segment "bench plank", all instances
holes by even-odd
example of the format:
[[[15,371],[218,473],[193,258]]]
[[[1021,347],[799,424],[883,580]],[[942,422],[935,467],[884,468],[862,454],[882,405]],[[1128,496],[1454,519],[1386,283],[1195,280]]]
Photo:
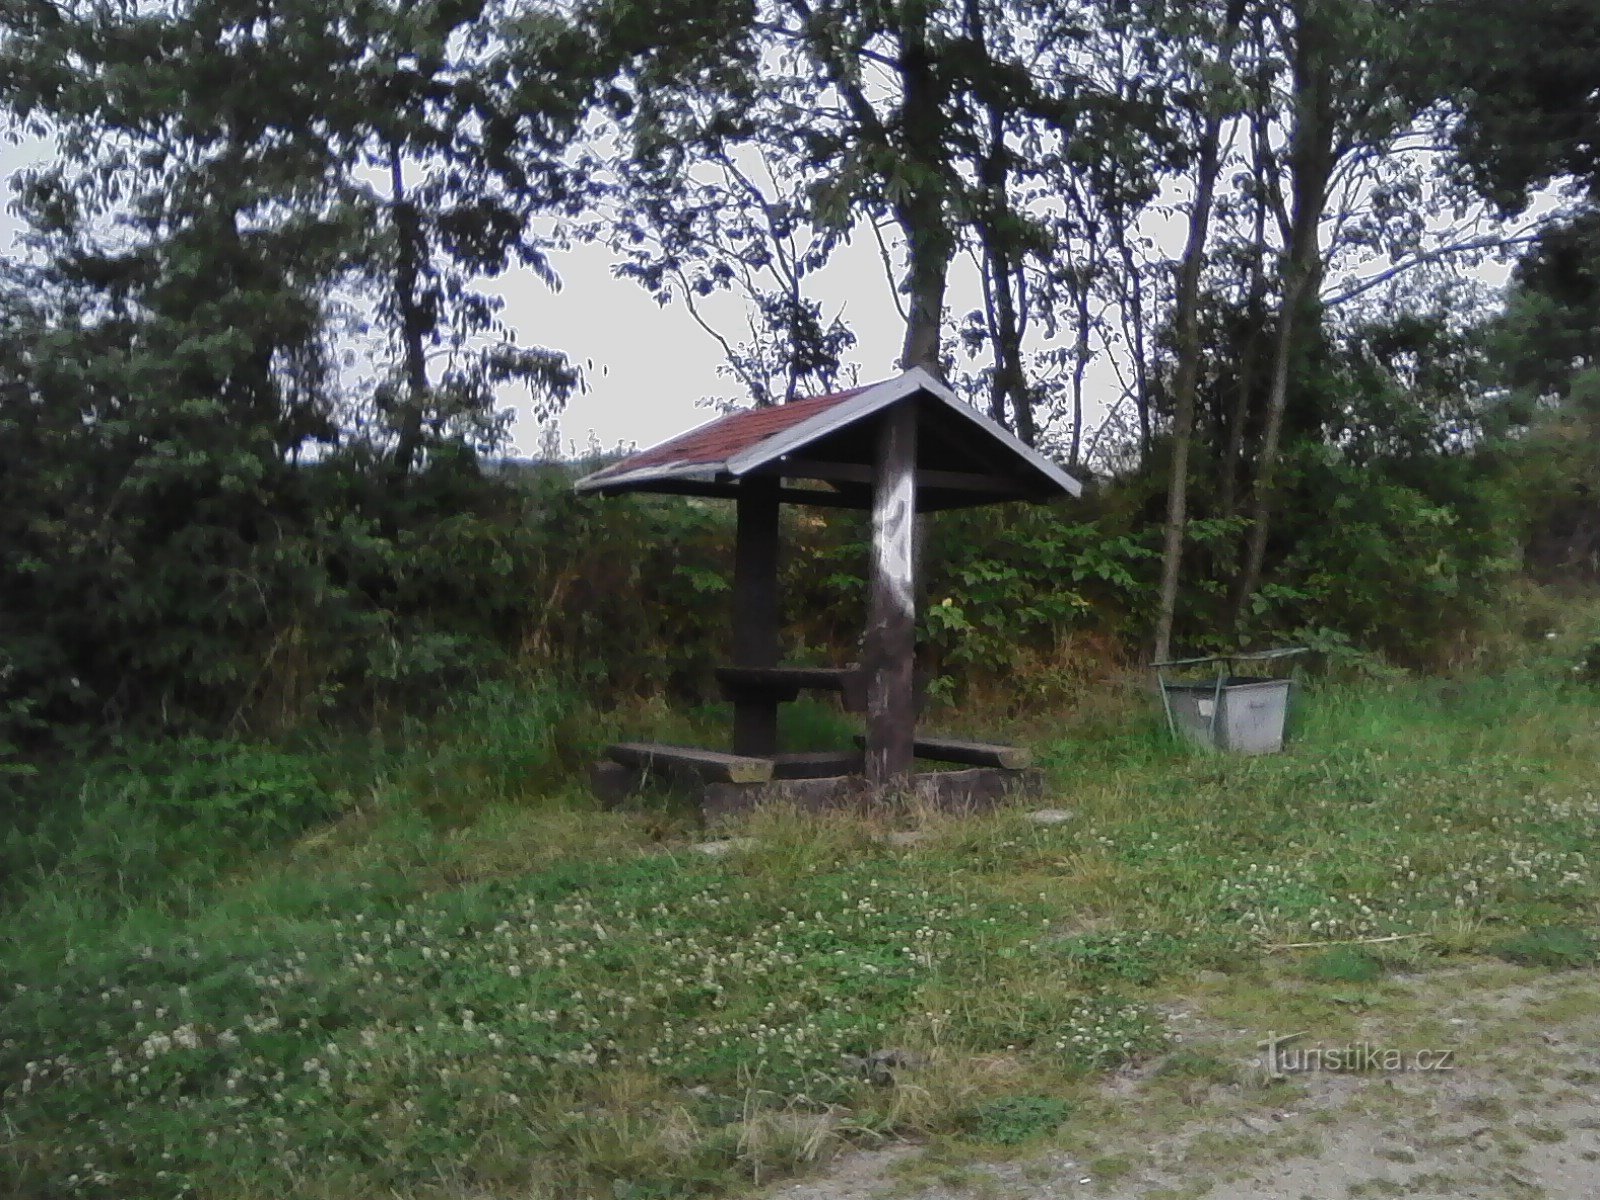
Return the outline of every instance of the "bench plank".
[[[931,760],[1016,770],[1033,765],[1033,754],[1029,749],[1007,745],[939,738],[917,737],[914,743],[914,752],[918,757]]]
[[[622,743],[608,747],[607,756],[615,762],[644,770],[683,774],[691,776],[705,782],[759,783],[773,779],[774,765],[771,759],[730,754],[697,748],[650,743]]]
[[[708,784],[702,793],[702,810],[708,818],[725,816],[769,803],[784,803],[815,812],[848,807],[881,812],[883,802],[896,796],[872,787],[862,775],[808,779],[776,780],[764,785]],[[911,775],[906,792],[918,802],[944,812],[972,812],[988,810],[1013,799],[1043,795],[1045,788],[1043,774],[1036,770],[1006,770],[990,768],[973,768],[961,770],[923,772]]]
[[[916,736],[913,747],[915,757],[932,761],[963,764],[972,766],[1019,770],[1032,766],[1034,759],[1032,752],[1025,748],[1007,745],[922,736]],[[864,743],[864,738],[856,737],[857,744]]]

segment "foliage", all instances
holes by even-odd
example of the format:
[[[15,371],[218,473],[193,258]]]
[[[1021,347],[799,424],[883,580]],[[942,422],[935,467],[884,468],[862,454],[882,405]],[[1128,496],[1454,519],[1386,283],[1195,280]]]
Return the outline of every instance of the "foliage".
[[[546,416],[578,382],[559,352],[510,345],[488,279],[515,267],[549,281],[566,218],[615,244],[651,290],[690,299],[733,286],[754,305],[755,343],[734,356],[758,402],[846,383],[850,332],[811,292],[835,247],[870,224],[899,230],[883,253],[911,296],[907,353],[937,367],[950,264],[970,249],[984,281],[983,307],[968,323],[972,397],[1027,436],[1076,457],[1082,419],[1059,444],[1032,411],[1048,395],[1083,397],[1088,360],[1127,337],[1147,457],[1074,511],[960,513],[935,520],[920,638],[946,697],[1087,640],[1126,656],[1151,625],[1155,486],[1177,446],[1162,436],[1171,352],[1157,301],[1165,268],[1136,247],[1155,199],[1195,166],[1179,132],[1204,110],[1236,123],[1250,190],[1218,208],[1229,237],[1203,265],[1202,462],[1194,464],[1178,637],[1197,646],[1318,634],[1418,662],[1472,630],[1526,532],[1540,567],[1581,567],[1589,530],[1585,330],[1593,330],[1585,217],[1555,230],[1521,266],[1511,307],[1482,352],[1461,312],[1399,302],[1344,322],[1317,306],[1291,365],[1283,460],[1252,499],[1277,510],[1256,588],[1240,515],[1265,458],[1265,369],[1284,272],[1273,269],[1301,163],[1272,153],[1319,87],[1326,134],[1347,151],[1395,130],[1419,100],[1398,92],[1389,7],[1125,4],[690,6],[629,0],[530,14],[502,4],[308,6],[189,0],[165,7],[23,6],[4,15],[2,98],[18,124],[57,138],[59,158],[19,180],[28,256],[0,272],[0,589],[0,771],[15,777],[86,730],[263,731],[424,711],[478,682],[537,665],[602,699],[653,692],[706,701],[727,609],[728,516],[698,501],[576,501],[564,467],[513,481],[481,466],[503,439],[502,387],[521,380]],[[860,525],[793,518],[785,577],[797,658],[854,659],[863,606]],[[1414,200],[1435,194],[1398,167],[1342,225],[1346,245],[1401,257],[1420,246]],[[1497,426],[1485,418],[1484,353],[1511,388]],[[1239,36],[1237,70],[1217,67],[1225,28]],[[1037,335],[1063,342],[1023,371]]]
[[[517,17],[514,54],[504,13],[492,5],[307,7],[189,0],[173,6],[10,8],[0,20],[1,96],[11,116],[56,140],[57,160],[19,176],[17,207],[28,223],[31,261],[6,264],[0,282],[5,335],[0,345],[0,537],[10,550],[0,570],[8,601],[0,630],[0,749],[31,753],[74,724],[215,730],[431,700],[504,657],[490,604],[467,615],[458,603],[479,587],[462,573],[504,571],[500,528],[475,520],[499,502],[477,479],[475,453],[504,439],[497,389],[520,380],[546,405],[558,403],[577,379],[560,354],[512,346],[478,280],[515,263],[554,279],[532,219],[560,200],[559,157],[591,86],[571,31],[554,17]]]
[[[18,790],[4,810],[5,834],[0,849],[5,884],[0,900],[14,902],[41,877],[53,877],[85,903],[106,905],[112,911],[150,901],[165,892],[212,883],[238,858],[282,842],[338,812],[349,799],[329,789],[302,756],[272,746],[194,738],[131,744],[96,759],[82,772],[57,771]]]
[[[1600,945],[1589,931],[1569,927],[1551,926],[1529,930],[1496,943],[1491,949],[1499,957],[1520,965],[1543,967],[1551,969],[1573,969],[1592,966],[1600,955]]]
[[[1372,983],[1384,975],[1384,963],[1373,955],[1355,947],[1335,947],[1317,955],[1306,964],[1305,971],[1307,977],[1318,982],[1351,984]]]
[[[266,539],[238,545],[237,557],[198,565],[145,525],[97,530],[118,537],[112,561],[82,533],[31,540],[35,559],[11,559],[21,600],[5,636],[19,746],[39,746],[40,724],[162,715],[170,728],[217,729],[230,722],[278,730],[320,717],[340,720],[429,710],[459,689],[518,670],[541,669],[598,698],[662,694],[690,703],[712,700],[730,599],[732,513],[716,503],[668,498],[579,499],[569,490],[573,471],[555,465],[488,477],[441,462],[394,494],[353,462],[338,457],[286,474],[285,493],[310,520],[274,523]],[[1422,658],[1491,605],[1511,551],[1494,493],[1484,494],[1465,458],[1452,473],[1381,460],[1360,466],[1321,455],[1297,464],[1296,486],[1339,520],[1295,520],[1286,527],[1293,546],[1260,593],[1252,626],[1262,640],[1313,628],[1405,658]],[[932,521],[920,640],[942,694],[1018,675],[1086,636],[1126,648],[1140,637],[1153,601],[1154,549],[1132,487],[1101,498],[1088,515],[1019,505],[942,514]],[[858,516],[788,514],[784,576],[790,656],[799,661],[852,662],[864,620],[865,528]],[[1225,598],[1201,577],[1184,592],[1182,627],[1197,646]],[[110,597],[144,597],[85,614],[60,589],[70,579]],[[1234,526],[1197,520],[1190,533],[1202,549],[1224,544]],[[181,638],[167,626],[175,613],[191,614]]]
[[[1504,501],[1467,464],[1431,463],[1425,472],[1404,461],[1358,466],[1312,450],[1294,464],[1294,486],[1321,498],[1320,515],[1312,521],[1309,508],[1296,516],[1285,538],[1294,548],[1255,599],[1250,628],[1291,630],[1312,623],[1343,632],[1355,644],[1402,661],[1425,661],[1430,653],[1477,627],[1490,613],[1517,564],[1514,534],[1504,527]]]
[[[62,151],[55,162],[24,177],[20,205],[59,277],[104,293],[115,306],[112,325],[176,336],[164,353],[189,369],[171,399],[179,404],[225,397],[238,424],[274,428],[281,454],[332,438],[337,385],[330,353],[337,333],[362,335],[373,320],[387,339],[365,393],[344,402],[376,419],[368,434],[393,452],[396,469],[408,471],[441,443],[493,444],[504,433],[495,389],[510,382],[528,386],[541,411],[558,405],[577,383],[573,368],[558,352],[517,346],[497,316],[503,302],[476,284],[514,264],[556,281],[532,219],[562,199],[558,160],[593,83],[576,65],[588,47],[554,15],[518,15],[484,0],[460,5],[348,4],[337,10],[284,0],[263,7],[222,0],[185,0],[177,5],[112,11],[82,6],[16,9],[5,20],[3,99],[18,117],[50,130]]]
[[[510,496],[441,461],[403,488],[382,494],[359,462],[339,457],[304,467],[271,466],[232,486],[221,465],[193,462],[141,487],[73,443],[23,435],[7,446],[27,468],[0,487],[42,485],[31,503],[0,516],[20,553],[0,565],[12,601],[0,634],[9,696],[19,705],[19,733],[32,744],[79,723],[215,730],[242,723],[278,728],[319,716],[435,702],[444,691],[504,663],[508,593],[490,582],[509,579]],[[67,475],[106,466],[103,492]],[[448,519],[414,519],[443,509]]]
[[[1600,217],[1586,210],[1548,229],[1517,265],[1504,313],[1492,323],[1487,333],[1499,396],[1488,416],[1502,470],[1512,489],[1513,513],[1521,522],[1526,568],[1537,578],[1593,579],[1600,570],[1600,515],[1594,497],[1600,485],[1600,463],[1594,452],[1596,430],[1600,427],[1600,348],[1593,333],[1600,314],[1600,244],[1595,240]]]
[[[1000,517],[979,511],[946,515],[935,523],[929,566],[929,602],[924,618],[930,645],[939,662],[953,669],[1008,662],[1020,646],[1052,647],[1072,629],[1106,622],[1118,633],[1136,636],[1137,627],[1120,622],[1115,614],[1144,610],[1149,597],[1152,552],[1147,538],[1117,530],[1112,522],[1084,523],[1061,520],[1061,509],[1020,510]]]
[[[1596,131],[1600,126],[1600,77],[1597,73],[1597,34],[1589,6],[1582,0],[1544,0],[1532,5],[1512,0],[1466,0],[1462,3],[1432,6],[1430,18],[1447,41],[1451,80],[1465,117],[1455,132],[1464,168],[1505,207],[1522,207],[1539,185],[1569,175],[1584,181],[1592,192],[1600,178]]]
[[[1070,1111],[1068,1104],[1057,1098],[1045,1096],[1014,1096],[989,1101],[975,1107],[968,1118],[972,1136],[982,1141],[1005,1146],[1014,1146],[1052,1132],[1063,1123]]]

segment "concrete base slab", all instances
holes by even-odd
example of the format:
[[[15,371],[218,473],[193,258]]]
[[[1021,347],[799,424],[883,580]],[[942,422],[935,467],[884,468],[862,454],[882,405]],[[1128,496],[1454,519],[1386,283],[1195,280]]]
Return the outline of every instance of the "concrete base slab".
[[[806,779],[775,780],[758,784],[709,784],[702,791],[701,809],[708,819],[745,811],[761,805],[779,803],[810,811],[879,808],[886,805],[931,807],[946,812],[985,811],[1013,798],[1038,796],[1043,790],[1043,772],[997,768],[976,768],[967,770],[927,772],[914,775],[907,791],[889,795],[873,788],[862,775],[851,775]]]

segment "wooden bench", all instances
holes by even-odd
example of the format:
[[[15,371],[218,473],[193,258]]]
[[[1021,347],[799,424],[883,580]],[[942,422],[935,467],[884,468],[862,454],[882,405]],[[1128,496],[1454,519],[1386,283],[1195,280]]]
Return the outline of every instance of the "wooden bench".
[[[934,761],[1013,770],[1029,768],[1034,761],[1032,752],[1025,748],[1008,745],[932,737],[919,736],[914,739],[913,750],[915,757]],[[859,736],[855,740],[864,746],[864,738]]]
[[[701,783],[760,783],[769,781],[775,776],[773,759],[737,755],[697,748],[651,743],[622,743],[609,746],[606,754],[612,761],[647,772],[657,773]]]
[[[778,781],[813,781],[846,776],[859,776],[864,768],[864,753],[859,750],[784,753],[766,757],[742,756],[690,747],[648,743],[623,743],[607,747],[607,761],[595,765],[590,772],[590,787],[605,808],[615,807],[647,787],[652,776],[673,786],[698,790],[720,785],[744,787]]]

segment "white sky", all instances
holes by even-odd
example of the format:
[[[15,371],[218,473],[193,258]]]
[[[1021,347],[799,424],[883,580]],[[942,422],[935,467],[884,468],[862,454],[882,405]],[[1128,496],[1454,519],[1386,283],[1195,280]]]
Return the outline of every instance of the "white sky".
[[[565,285],[556,294],[526,271],[512,271],[489,286],[507,300],[503,315],[522,343],[559,349],[584,367],[588,390],[572,399],[558,420],[564,447],[650,445],[712,418],[707,400],[743,398],[741,385],[721,373],[722,349],[694,320],[680,301],[660,307],[638,283],[613,277],[611,253],[603,246],[582,245],[551,257]],[[858,342],[846,361],[866,383],[894,374],[904,327],[876,245],[866,236],[839,249],[828,266],[810,278],[810,293],[823,303],[826,318],[841,311]],[[3,182],[4,211],[0,211],[0,253],[11,253],[20,224],[9,211],[11,176],[49,151],[38,142],[16,146],[0,142],[0,178]],[[1118,389],[1110,363],[1102,355],[1090,369],[1085,437],[1097,427]],[[953,265],[947,300],[949,317],[956,322],[977,303],[978,285],[972,263],[960,257]],[[511,453],[525,455],[539,451],[542,431],[520,392],[508,390],[504,402],[517,412]],[[728,294],[701,302],[701,312],[734,344],[746,330],[739,301]],[[1182,235],[1174,209],[1149,232],[1174,253]],[[1497,287],[1507,276],[1503,265],[1483,262],[1468,270],[1482,281]],[[1554,206],[1543,196],[1534,211]]]
[[[722,348],[696,324],[680,302],[661,307],[636,283],[612,277],[610,251],[589,244],[552,257],[565,286],[556,294],[526,271],[509,272],[490,287],[508,300],[503,315],[523,343],[560,349],[585,367],[588,391],[572,399],[559,419],[563,442],[585,447],[592,435],[607,447],[631,443],[646,447],[715,416],[702,405],[705,400],[743,396],[737,382],[719,375]],[[865,383],[894,374],[903,327],[875,246],[856,243],[842,248],[835,261],[814,278],[814,292],[830,316],[841,306],[858,342],[849,358]],[[4,211],[0,211],[0,253],[13,254],[20,223],[10,211],[10,177],[48,152],[38,144],[16,146],[0,143],[0,177],[4,178]],[[505,401],[519,413],[513,429],[514,454],[534,454],[542,436],[524,398],[512,391]],[[701,308],[733,342],[740,340],[740,307],[725,296]]]
[[[554,257],[564,287],[555,294],[526,272],[507,273],[493,288],[508,301],[503,315],[516,330],[520,342],[558,348],[585,367],[589,391],[572,399],[560,420],[564,440],[584,447],[592,431],[607,448],[619,442],[647,446],[716,416],[700,404],[712,398],[744,398],[740,383],[717,372],[723,361],[721,348],[694,320],[680,300],[661,307],[639,284],[611,276],[612,256],[604,246],[588,245]],[[876,247],[857,242],[842,249],[826,269],[813,277],[811,290],[830,316],[842,308],[858,343],[846,361],[857,367],[862,383],[894,375],[903,329]],[[743,328],[740,303],[729,295],[701,303],[701,312],[732,342],[739,342]],[[538,445],[539,429],[530,419],[521,419],[514,434],[519,451],[528,453]]]

